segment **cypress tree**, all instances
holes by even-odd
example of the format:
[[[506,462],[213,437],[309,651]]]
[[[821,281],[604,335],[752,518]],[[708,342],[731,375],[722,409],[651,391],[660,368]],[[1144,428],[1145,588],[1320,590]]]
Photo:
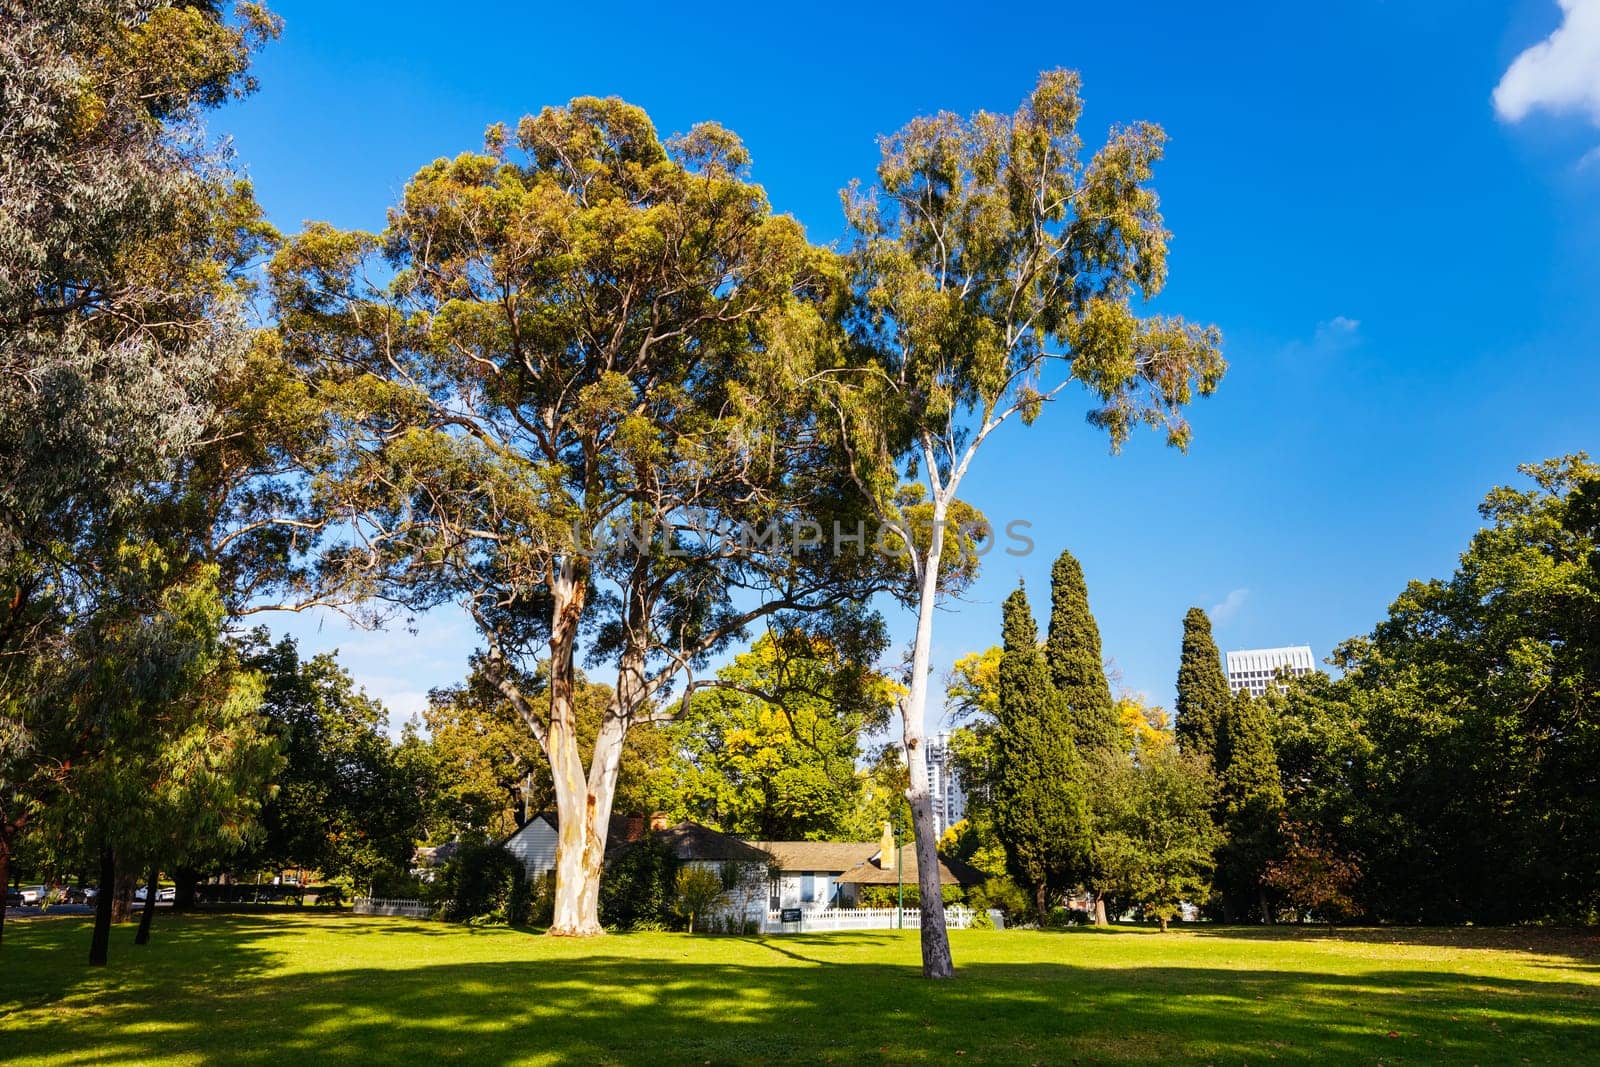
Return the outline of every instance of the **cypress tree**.
[[[1041,922],[1046,918],[1051,890],[1063,889],[1088,852],[1089,812],[1082,786],[1083,770],[1072,740],[1071,718],[1051,680],[1048,664],[1037,642],[1037,627],[1021,585],[1004,603],[1003,653],[1000,665],[993,806],[997,833],[1006,850],[1008,870],[1021,885],[1032,891]]]
[[[1109,685],[1104,672],[1100,634],[1089,606],[1086,584],[1081,566],[1068,550],[1061,553],[1052,570],[1052,609],[1045,651],[1054,685],[1073,720],[1074,741],[1080,755],[1117,750],[1120,732]]]
[[[1220,655],[1213,638],[1209,618],[1201,608],[1189,608],[1185,616],[1181,661],[1177,680],[1176,721],[1175,732],[1184,752],[1212,758],[1215,752],[1219,724],[1226,713],[1230,702],[1228,683],[1221,667]]]
[[[1273,921],[1263,882],[1266,865],[1276,856],[1279,823],[1284,807],[1284,797],[1268,713],[1268,700],[1252,700],[1248,692],[1242,690],[1230,700],[1218,726],[1214,759],[1220,802],[1219,820],[1227,841],[1217,856],[1216,883],[1221,892],[1225,911],[1232,918],[1254,913],[1261,922]]]

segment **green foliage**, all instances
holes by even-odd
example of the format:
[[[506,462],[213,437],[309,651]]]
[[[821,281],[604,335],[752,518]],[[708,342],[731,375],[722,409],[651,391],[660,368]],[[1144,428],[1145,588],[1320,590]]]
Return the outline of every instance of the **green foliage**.
[[[1228,683],[1222,669],[1220,655],[1212,636],[1210,620],[1203,610],[1197,607],[1188,609],[1184,619],[1181,659],[1177,680],[1176,733],[1179,744],[1186,752],[1211,757],[1216,748],[1217,733],[1230,701]]]
[[[1081,565],[1071,553],[1063,550],[1052,568],[1052,607],[1045,649],[1053,683],[1072,716],[1074,744],[1085,758],[1094,753],[1117,751],[1121,741],[1121,730],[1104,670],[1099,629],[1089,607],[1086,584]]]
[[[648,836],[618,850],[606,865],[605,876],[600,885],[599,915],[606,927],[627,930],[642,922],[665,922],[671,917],[679,864],[666,844],[654,837]]]
[[[861,735],[883,726],[894,695],[892,684],[880,674],[856,665],[865,656],[851,657],[830,640],[792,640],[768,634],[717,674],[720,685],[696,697],[685,717],[665,730],[673,756],[675,813],[738,836],[766,840],[837,840],[851,823],[866,783],[858,768]],[[880,649],[883,641],[874,639],[872,652]]]
[[[903,888],[904,907],[909,911],[920,907],[921,896],[920,889],[915,881],[908,880],[903,887],[892,885],[871,885],[859,887],[857,895],[859,906],[873,908],[897,908]],[[940,897],[944,905],[963,903],[967,893],[958,885],[942,885]]]
[[[1600,505],[1600,469],[1581,453],[1521,467],[1533,486],[1495,488],[1479,508],[1488,525],[1474,536],[1451,577],[1409,584],[1371,635],[1342,645],[1335,655],[1346,675],[1338,683],[1297,684],[1286,698],[1280,731],[1292,818],[1329,835],[1335,855],[1361,855],[1360,911],[1388,921],[1591,921],[1600,911],[1600,803],[1592,786],[1592,769],[1600,763]]]
[[[404,870],[423,831],[423,795],[430,790],[429,765],[413,745],[394,746],[384,731],[387,717],[382,705],[362,692],[333,656],[325,653],[303,661],[292,638],[270,643],[265,630],[256,630],[244,648],[244,661],[266,677],[263,712],[287,760],[275,795],[263,806],[264,841],[235,861],[247,867],[305,867],[332,876],[349,874],[362,887],[386,873]]]
[[[1252,699],[1243,689],[1233,697],[1219,725],[1213,762],[1219,786],[1219,817],[1226,840],[1217,857],[1216,883],[1221,891],[1223,914],[1234,921],[1250,916],[1270,922],[1272,906],[1264,891],[1266,867],[1280,849],[1278,830],[1284,815],[1284,797],[1268,717],[1268,701]]]
[[[1026,893],[1008,876],[1000,875],[989,879],[967,893],[967,903],[980,914],[992,909],[1001,911],[1008,925],[1029,920],[1036,917],[1035,906]]]
[[[483,924],[494,923],[520,926],[529,923],[533,913],[534,891],[519,860],[498,843],[484,838],[463,840],[437,876],[433,887],[435,896],[443,902],[445,918],[455,921]]]
[[[554,788],[547,759],[516,711],[488,675],[479,656],[464,684],[433,690],[421,718],[426,729],[425,749],[433,763],[433,781],[427,796],[429,831],[432,840],[447,840],[472,831],[501,837],[515,829],[518,813],[524,820],[554,807]],[[642,724],[629,731],[622,749],[613,810],[635,815],[669,808],[672,797],[670,778],[664,765],[668,759],[668,741],[654,725]],[[573,700],[579,752],[586,763],[591,757],[601,721],[612,698],[612,690],[575,671]],[[547,672],[519,678],[519,686],[535,700],[548,691]]]
[[[215,569],[201,567],[187,577],[169,581],[163,556],[149,546],[130,546],[123,556],[119,610],[102,610],[73,632],[72,657],[60,665],[50,690],[54,699],[70,699],[69,718],[82,737],[72,760],[57,774],[58,801],[45,815],[38,829],[49,838],[58,859],[69,861],[111,848],[125,871],[144,870],[152,864],[178,864],[239,846],[255,834],[261,795],[282,761],[260,712],[262,679],[244,667],[220,633],[222,606],[214,583]]]
[[[825,538],[796,546],[802,523],[853,530],[866,516],[810,389],[844,285],[837,257],[810,244],[794,218],[773,213],[737,137],[709,123],[663,141],[643,110],[614,98],[582,97],[488,131],[483,151],[433,161],[412,176],[381,237],[315,224],[276,255],[269,270],[285,349],[339,414],[316,487],[316,505],[345,518],[320,563],[342,597],[420,609],[451,601],[467,607],[487,644],[483,667],[549,758],[558,805],[569,828],[605,826],[613,807],[618,751],[634,727],[675,712],[673,686],[763,618],[827,610],[878,588],[878,554],[833,553]],[[615,667],[615,681],[587,763],[581,751],[574,695],[579,630],[589,664]],[[560,886],[567,933],[596,933],[589,884]],[[547,659],[549,687],[539,695],[519,687]],[[602,849],[604,842],[568,840],[562,848]],[[778,529],[774,539],[739,533]]]
[[[1204,758],[1166,745],[1149,752],[1138,763],[1102,755],[1095,796],[1097,861],[1108,893],[1118,900],[1133,904],[1164,924],[1177,913],[1180,902],[1204,903],[1209,896],[1213,854],[1222,839],[1211,817],[1216,788]]]
[[[696,866],[685,866],[677,871],[673,883],[672,912],[683,921],[687,930],[691,933],[695,932],[697,917],[705,918],[710,911],[725,900],[729,887],[719,872]]]
[[[1037,642],[1037,631],[1023,591],[1020,587],[1007,598],[1004,607],[1004,653],[1000,668],[1000,695],[996,749],[996,772],[991,792],[998,835],[1006,850],[1009,872],[1033,894],[1042,916],[1049,893],[1066,889],[1087,857],[1090,831],[1087,801],[1081,786],[1085,772],[1072,740],[1072,719],[1051,681],[1048,666]]]

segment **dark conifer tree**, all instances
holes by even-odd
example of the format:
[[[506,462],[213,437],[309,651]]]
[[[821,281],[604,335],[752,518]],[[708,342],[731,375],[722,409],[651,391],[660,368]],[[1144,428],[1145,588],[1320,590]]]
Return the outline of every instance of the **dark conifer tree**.
[[[1202,609],[1194,607],[1185,614],[1181,661],[1177,680],[1176,721],[1175,729],[1180,746],[1187,753],[1214,757],[1220,721],[1226,713],[1230,700],[1227,680],[1221,668],[1220,656],[1212,635],[1210,620]]]
[[[1004,651],[1000,665],[996,747],[996,777],[992,793],[996,826],[1013,877],[1032,893],[1042,922],[1054,891],[1064,889],[1089,852],[1089,811],[1082,785],[1083,769],[1073,743],[1071,718],[1052,682],[1048,666],[1037,639],[1037,627],[1021,586],[1004,603]]]
[[[1227,842],[1218,853],[1215,879],[1226,917],[1237,920],[1252,916],[1261,922],[1271,922],[1273,917],[1263,880],[1267,865],[1276,857],[1280,823],[1284,809],[1284,797],[1268,714],[1269,700],[1254,700],[1243,689],[1231,699],[1218,725],[1214,764],[1219,785],[1219,821]]]
[[[1073,738],[1080,755],[1116,750],[1121,733],[1114,709],[1111,691],[1104,671],[1100,633],[1089,606],[1087,590],[1082,568],[1069,551],[1062,551],[1052,569],[1052,610],[1045,652],[1054,685],[1073,719]]]

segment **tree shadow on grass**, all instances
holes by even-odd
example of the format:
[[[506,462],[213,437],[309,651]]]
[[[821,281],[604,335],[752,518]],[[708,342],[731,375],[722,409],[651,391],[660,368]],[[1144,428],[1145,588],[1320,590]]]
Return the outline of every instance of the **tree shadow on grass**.
[[[0,1018],[0,1045],[19,1062],[141,1061],[174,1058],[243,1065],[313,1062],[631,1063],[938,1062],[997,1063],[1240,1061],[1429,1063],[1600,1061],[1600,988],[1578,981],[1496,978],[1407,967],[1346,974],[1168,965],[1085,967],[1057,961],[968,964],[953,982],[926,982],[916,975],[914,942],[829,935],[776,939],[610,940],[561,947],[564,957],[419,962],[405,967],[352,966],[285,974],[286,959],[252,927],[233,937],[199,923],[169,931],[168,951],[107,971],[47,967],[38,977],[71,1000]],[[5,971],[39,962],[30,946],[14,958],[9,938],[0,962]],[[839,966],[816,966],[832,947],[855,958]],[[527,941],[507,939],[505,952],[523,951]]]
[[[1600,929],[1549,927],[1330,927],[1312,924],[1280,924],[1272,926],[1232,926],[1193,924],[1180,929],[1205,937],[1258,942],[1304,942],[1327,941],[1357,944],[1421,946],[1469,951],[1474,950],[1510,951],[1565,957],[1582,967],[1600,967]]]

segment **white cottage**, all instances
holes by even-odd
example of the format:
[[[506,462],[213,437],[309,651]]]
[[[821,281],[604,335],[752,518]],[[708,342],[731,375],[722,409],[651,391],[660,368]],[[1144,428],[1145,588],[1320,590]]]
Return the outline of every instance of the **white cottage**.
[[[773,911],[796,908],[814,910],[829,907],[850,907],[855,905],[855,890],[838,882],[839,876],[863,864],[880,850],[876,842],[752,841],[753,845],[773,856],[773,876],[769,884],[768,910]]]
[[[554,870],[558,835],[559,819],[556,812],[541,812],[502,841],[502,846],[520,860],[530,880],[536,879]],[[643,816],[613,815],[608,826],[607,853],[624,844],[638,840],[643,836],[647,823]],[[649,824],[657,828],[665,828],[665,819],[657,817]]]

